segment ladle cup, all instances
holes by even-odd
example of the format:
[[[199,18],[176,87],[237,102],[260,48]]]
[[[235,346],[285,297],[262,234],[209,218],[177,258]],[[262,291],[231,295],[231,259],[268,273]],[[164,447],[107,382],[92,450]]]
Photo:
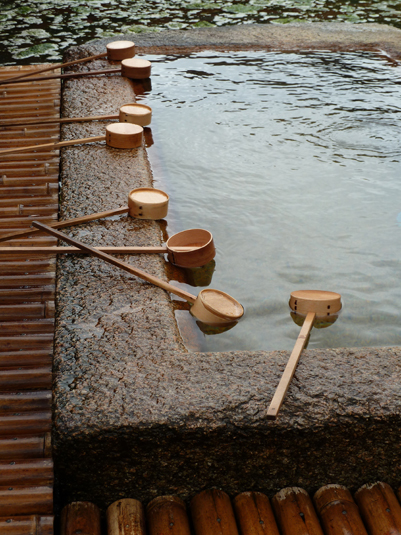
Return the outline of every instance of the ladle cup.
[[[117,119],[121,122],[136,124],[142,126],[142,127],[147,126],[151,123],[152,111],[151,107],[140,103],[130,103],[122,106],[119,110],[119,114],[113,114],[101,116],[92,116],[65,118],[58,118],[38,119],[32,120],[16,119],[10,122],[0,122],[0,128],[20,126],[31,126],[45,124],[62,124],[104,120]]]
[[[151,62],[140,58],[129,58],[131,59],[126,59],[121,62],[121,69],[111,69],[95,70],[63,74],[56,74],[48,76],[33,77],[25,80],[17,80],[12,82],[6,81],[2,82],[5,84],[12,83],[24,83],[42,81],[47,81],[53,79],[63,79],[78,78],[88,76],[112,74],[120,73],[123,76],[135,80],[143,80],[149,78],[151,73]]]
[[[39,222],[33,222],[33,226],[54,236],[86,252],[128,272],[133,274],[142,279],[170,292],[187,301],[192,305],[191,313],[199,320],[212,325],[235,322],[241,318],[244,312],[243,308],[238,301],[227,294],[218,290],[208,289],[202,290],[197,297],[137,268],[127,263],[120,261],[115,258],[67,236],[64,234]]]
[[[215,257],[215,249],[212,235],[209,231],[202,229],[189,229],[178,233],[170,237],[165,246],[132,246],[114,247],[110,246],[104,247],[95,247],[95,249],[111,254],[167,254],[170,263],[183,268],[199,268],[205,265]],[[39,255],[48,254],[52,255],[57,254],[81,254],[86,252],[76,247],[42,247],[38,246],[34,247],[0,247],[0,254],[28,254]],[[56,228],[56,225],[49,225],[49,228]],[[39,232],[35,228],[33,232]]]
[[[108,217],[127,213],[133,218],[157,220],[162,219],[167,216],[169,199],[168,194],[161,190],[153,188],[135,188],[128,193],[128,206],[124,206],[119,208],[78,217],[48,225],[53,228],[60,228],[73,226]],[[36,229],[29,229],[20,231],[1,236],[0,242],[32,235],[40,232]]]
[[[298,315],[305,318],[300,332],[278,386],[276,390],[267,412],[267,419],[272,421],[276,419],[294,374],[302,352],[306,344],[315,321],[318,320],[329,320],[334,321],[342,307],[340,294],[333,292],[313,290],[302,290],[291,293],[289,304],[294,314]]]
[[[135,44],[131,41],[115,41],[106,45],[107,52],[60,64],[54,64],[50,66],[32,71],[8,78],[4,80],[0,81],[0,85],[7,84],[18,83],[21,79],[33,76],[45,72],[51,71],[57,69],[62,68],[100,58],[107,56],[110,61],[118,61],[131,58],[135,55]],[[29,82],[34,80],[29,79],[24,81]]]
[[[30,146],[26,146],[10,149],[0,150],[0,156],[8,155],[19,152],[26,152],[30,150],[46,149],[51,150],[74,145],[96,142],[105,140],[107,145],[114,148],[127,149],[139,148],[143,143],[143,128],[139,125],[128,123],[114,123],[107,126],[105,135],[51,143]]]

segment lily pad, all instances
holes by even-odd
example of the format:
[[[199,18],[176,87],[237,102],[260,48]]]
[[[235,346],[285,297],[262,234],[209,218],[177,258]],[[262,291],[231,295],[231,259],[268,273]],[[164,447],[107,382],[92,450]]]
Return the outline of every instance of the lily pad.
[[[199,21],[194,24],[195,27],[214,27],[215,25],[207,21]]]
[[[222,8],[227,12],[236,13],[255,13],[258,11],[258,7],[254,5],[244,4],[234,4],[234,5]]]

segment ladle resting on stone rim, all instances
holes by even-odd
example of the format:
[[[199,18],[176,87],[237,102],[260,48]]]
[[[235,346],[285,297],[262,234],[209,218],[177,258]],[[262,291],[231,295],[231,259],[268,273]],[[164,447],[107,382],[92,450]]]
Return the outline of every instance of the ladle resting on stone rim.
[[[210,325],[233,324],[239,320],[244,314],[244,310],[241,304],[228,294],[219,290],[211,289],[205,289],[200,292],[197,297],[168,283],[163,280],[133,266],[95,249],[72,238],[44,224],[34,221],[33,226],[68,243],[81,249],[89,254],[101,259],[165,290],[178,296],[193,305],[191,309],[191,314],[204,323]]]
[[[306,345],[311,331],[315,321],[320,320],[323,322],[321,326],[327,326],[335,322],[342,307],[340,294],[333,292],[314,290],[299,290],[291,293],[289,304],[292,311],[297,315],[305,318],[300,332],[278,386],[266,414],[267,420],[275,420],[283,402],[291,381],[293,377],[302,352]]]
[[[5,79],[0,81],[0,85],[6,84],[19,83],[24,81],[29,82],[33,81],[30,77],[44,72],[48,72],[57,69],[67,67],[73,65],[90,61],[96,59],[102,58],[107,56],[109,61],[119,61],[131,58],[135,55],[135,44],[131,41],[115,41],[106,45],[107,52],[102,53],[64,63],[51,65],[51,66],[42,68]],[[23,78],[28,78],[28,80],[20,80]]]

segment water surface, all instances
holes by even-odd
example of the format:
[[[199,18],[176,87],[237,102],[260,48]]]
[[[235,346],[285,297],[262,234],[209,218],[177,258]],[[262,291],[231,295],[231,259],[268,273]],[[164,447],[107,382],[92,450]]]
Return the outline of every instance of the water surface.
[[[188,56],[152,56],[152,89],[142,100],[153,108],[152,132],[155,143],[149,151],[157,186],[167,190],[170,195],[169,233],[193,227],[204,227],[213,233],[218,252],[211,286],[227,292],[240,301],[246,309],[245,318],[232,331],[216,336],[200,336],[203,350],[290,349],[300,329],[290,320],[287,302],[292,290],[319,289],[339,292],[343,295],[344,309],[339,319],[330,329],[314,330],[309,347],[401,345],[400,228],[401,196],[400,166],[401,148],[401,69],[380,56],[368,53],[320,53],[302,54],[205,52]]]

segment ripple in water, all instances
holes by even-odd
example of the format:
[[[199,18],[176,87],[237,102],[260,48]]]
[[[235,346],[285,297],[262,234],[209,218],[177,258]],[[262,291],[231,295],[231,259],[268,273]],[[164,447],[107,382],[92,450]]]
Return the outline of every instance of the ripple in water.
[[[299,331],[290,318],[287,304],[291,291],[301,289],[321,289],[339,292],[343,295],[344,311],[339,320],[328,329],[314,331],[309,347],[401,345],[400,321],[401,299],[399,250],[401,238],[399,220],[401,192],[400,171],[400,68],[391,64],[383,57],[366,53],[331,54],[221,53],[204,52],[190,57],[153,57],[152,90],[144,99],[154,109],[152,127],[155,144],[150,150],[150,160],[158,159],[157,185],[168,191],[171,199],[169,234],[186,228],[205,227],[213,233],[218,252],[211,286],[229,292],[245,306],[246,316],[233,330],[217,336],[200,335],[202,350],[273,349],[290,349]]]

